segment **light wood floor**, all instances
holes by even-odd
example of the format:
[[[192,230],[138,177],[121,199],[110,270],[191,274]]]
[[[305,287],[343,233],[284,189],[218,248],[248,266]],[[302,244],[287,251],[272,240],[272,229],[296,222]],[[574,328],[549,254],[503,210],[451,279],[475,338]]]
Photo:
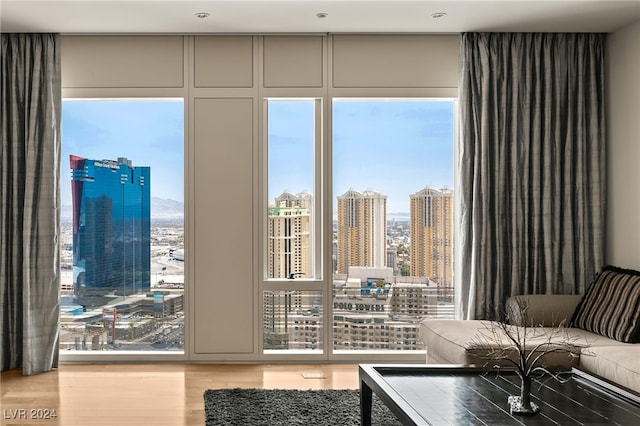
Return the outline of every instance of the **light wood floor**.
[[[244,388],[335,389],[358,389],[358,365],[290,365],[225,365],[191,364],[92,364],[88,365],[63,365],[53,372],[25,377],[19,369],[3,372],[0,377],[0,424],[5,426],[32,424],[47,426],[136,425],[170,426],[204,425],[204,411],[203,394],[206,389],[239,387]],[[46,416],[48,410],[55,410],[56,419],[34,419],[30,417]]]

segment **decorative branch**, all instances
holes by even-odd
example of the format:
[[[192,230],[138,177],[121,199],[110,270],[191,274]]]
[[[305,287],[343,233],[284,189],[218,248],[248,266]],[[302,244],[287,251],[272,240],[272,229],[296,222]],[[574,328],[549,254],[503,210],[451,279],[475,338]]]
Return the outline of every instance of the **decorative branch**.
[[[498,316],[501,320],[487,322],[485,327],[479,331],[472,341],[472,348],[480,350],[474,355],[481,360],[499,362],[493,367],[499,367],[501,361],[513,365],[519,372],[526,376],[534,372],[537,367],[546,367],[542,362],[545,356],[554,353],[566,353],[568,357],[579,357],[589,345],[585,339],[585,344],[578,344],[579,338],[573,338],[569,336],[564,319],[557,326],[543,327],[523,322],[522,326],[511,324],[508,314]],[[511,313],[519,318],[526,318],[528,307],[527,301],[518,300],[517,305],[517,312]],[[482,353],[482,349],[488,352]],[[530,345],[533,340],[534,344]]]
[[[579,338],[573,338],[569,336],[564,319],[557,326],[545,327],[541,325],[527,324],[526,320],[522,320],[522,325],[511,324],[509,320],[509,314],[495,315],[503,320],[485,322],[486,326],[479,331],[472,341],[472,349],[477,349],[474,354],[478,358],[486,361],[485,366],[489,365],[497,371],[506,366],[513,366],[515,371],[522,381],[520,397],[510,397],[509,401],[513,412],[521,414],[534,414],[538,410],[537,406],[530,401],[529,389],[533,378],[541,378],[545,376],[563,383],[571,379],[570,372],[552,368],[544,363],[546,357],[551,354],[565,354],[570,358],[588,355],[587,349],[590,343],[585,339],[585,344],[578,344]],[[518,319],[527,318],[528,302],[519,298],[517,302],[516,311],[510,313]]]

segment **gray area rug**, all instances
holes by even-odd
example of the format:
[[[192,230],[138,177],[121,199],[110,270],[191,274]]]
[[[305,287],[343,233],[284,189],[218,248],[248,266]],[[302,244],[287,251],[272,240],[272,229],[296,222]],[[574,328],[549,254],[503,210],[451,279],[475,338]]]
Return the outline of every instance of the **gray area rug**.
[[[204,393],[206,426],[239,425],[258,425],[273,426],[288,425],[327,426],[360,425],[360,402],[358,390],[286,390],[240,389],[209,389]],[[372,421],[374,426],[397,426],[401,424],[394,415],[374,394],[373,399]]]

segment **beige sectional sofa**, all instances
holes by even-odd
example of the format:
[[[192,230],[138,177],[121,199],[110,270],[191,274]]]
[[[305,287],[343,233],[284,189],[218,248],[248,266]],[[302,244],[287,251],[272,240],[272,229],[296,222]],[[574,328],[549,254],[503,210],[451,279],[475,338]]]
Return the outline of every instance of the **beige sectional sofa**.
[[[612,334],[612,325],[604,332],[596,327],[576,321],[578,311],[584,316],[589,307],[586,299],[589,294],[589,289],[584,297],[569,295],[540,295],[516,296],[509,299],[505,307],[510,323],[517,327],[527,323],[530,336],[528,348],[553,335],[553,339],[567,340],[582,348],[579,356],[569,356],[565,353],[555,353],[544,357],[544,364],[550,369],[561,370],[576,367],[640,395],[640,346],[638,342],[640,326],[640,275],[620,275],[615,271],[607,271],[608,279],[630,279],[638,282],[639,287],[631,289],[631,293],[620,295],[621,300],[603,300],[602,296],[591,291],[591,299],[600,300],[606,305],[601,309],[608,309],[603,318],[611,317],[612,312],[623,316],[624,322],[632,332],[620,341],[603,334]],[[489,321],[473,320],[434,320],[426,319],[420,325],[420,337],[427,350],[427,363],[486,366],[488,362],[486,356],[491,340],[482,339],[496,329]],[[572,326],[564,328],[562,333],[557,333],[562,320]],[[527,306],[526,315],[520,315],[522,303]],[[627,343],[623,340],[630,340],[637,343]],[[620,333],[612,335],[618,337]]]

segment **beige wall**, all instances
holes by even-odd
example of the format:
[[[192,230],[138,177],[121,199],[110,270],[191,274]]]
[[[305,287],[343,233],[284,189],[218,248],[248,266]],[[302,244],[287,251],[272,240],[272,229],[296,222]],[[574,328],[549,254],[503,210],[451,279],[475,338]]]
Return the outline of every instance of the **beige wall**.
[[[182,36],[62,36],[62,83],[64,88],[179,88],[184,87],[184,45]]]
[[[607,236],[605,258],[606,263],[633,269],[640,269],[640,21],[609,35],[608,40],[608,63],[607,78],[608,90],[607,109],[608,113],[607,122],[608,150],[607,154],[608,180]]]

